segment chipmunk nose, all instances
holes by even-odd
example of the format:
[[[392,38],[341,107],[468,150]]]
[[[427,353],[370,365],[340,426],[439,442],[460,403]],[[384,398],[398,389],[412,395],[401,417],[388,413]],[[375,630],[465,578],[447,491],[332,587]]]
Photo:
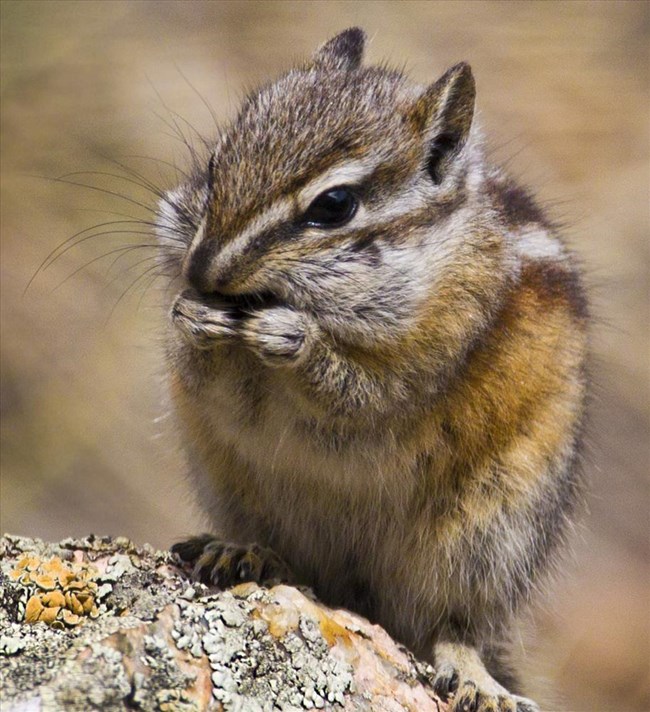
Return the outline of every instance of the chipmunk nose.
[[[254,267],[256,255],[247,248],[247,244],[240,244],[235,240],[224,240],[212,234],[201,231],[188,249],[183,262],[182,272],[188,284],[198,292],[204,294],[228,294],[237,291],[241,283]]]
[[[208,242],[200,242],[187,256],[183,265],[183,274],[188,284],[201,294],[218,294],[227,291],[227,286],[231,281],[230,270],[219,269],[215,263],[214,246]]]

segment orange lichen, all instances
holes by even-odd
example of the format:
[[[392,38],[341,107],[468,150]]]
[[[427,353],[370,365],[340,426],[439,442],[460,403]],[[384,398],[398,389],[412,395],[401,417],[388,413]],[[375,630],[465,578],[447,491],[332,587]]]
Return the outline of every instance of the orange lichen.
[[[318,617],[318,621],[321,632],[330,647],[336,644],[337,639],[341,639],[348,644],[350,640],[350,631],[338,623],[331,617],[321,613]]]
[[[11,579],[28,588],[31,594],[25,606],[24,620],[28,623],[43,622],[54,627],[75,626],[83,622],[86,617],[96,618],[99,614],[96,603],[97,584],[96,579],[98,572],[93,566],[82,562],[64,562],[60,557],[56,556],[44,561],[34,556],[24,556],[10,573]]]

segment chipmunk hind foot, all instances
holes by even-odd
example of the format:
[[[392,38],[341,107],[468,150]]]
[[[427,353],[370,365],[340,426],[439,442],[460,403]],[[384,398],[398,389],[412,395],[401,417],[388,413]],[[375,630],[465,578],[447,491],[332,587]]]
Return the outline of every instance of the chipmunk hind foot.
[[[540,712],[538,705],[530,699],[511,693],[489,674],[476,650],[466,645],[445,642],[436,644],[434,649],[435,663],[435,675],[433,681],[433,686],[436,693],[445,699],[453,695],[450,712]]]

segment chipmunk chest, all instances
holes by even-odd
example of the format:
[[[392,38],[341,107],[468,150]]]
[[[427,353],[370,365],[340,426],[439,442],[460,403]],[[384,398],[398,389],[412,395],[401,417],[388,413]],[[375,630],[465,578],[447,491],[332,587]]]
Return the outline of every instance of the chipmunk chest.
[[[299,481],[309,487],[322,484],[352,492],[385,487],[391,472],[404,470],[404,463],[397,462],[396,445],[380,427],[365,428],[354,419],[338,423],[320,409],[319,403],[300,394],[291,378],[279,370],[267,367],[244,349],[233,346],[218,352],[184,351],[176,359],[178,388],[172,388],[178,412],[193,437],[198,437],[210,468],[221,459],[220,453],[228,449],[234,451],[238,458],[265,487],[284,487],[283,483]],[[187,364],[183,359],[193,359]]]

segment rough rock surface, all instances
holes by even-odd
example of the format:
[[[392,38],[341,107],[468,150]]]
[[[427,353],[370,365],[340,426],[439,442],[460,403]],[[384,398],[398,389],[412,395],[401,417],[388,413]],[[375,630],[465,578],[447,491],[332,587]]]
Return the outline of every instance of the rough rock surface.
[[[217,591],[189,581],[167,553],[135,546],[125,538],[94,537],[51,544],[37,540],[6,535],[0,541],[0,688],[5,712],[128,710],[189,712],[203,710],[250,712],[315,709],[384,711],[445,712],[446,706],[436,698],[428,684],[432,669],[416,660],[380,628],[347,611],[329,609],[312,598],[308,592],[283,585],[268,589],[245,583],[228,591]]]

